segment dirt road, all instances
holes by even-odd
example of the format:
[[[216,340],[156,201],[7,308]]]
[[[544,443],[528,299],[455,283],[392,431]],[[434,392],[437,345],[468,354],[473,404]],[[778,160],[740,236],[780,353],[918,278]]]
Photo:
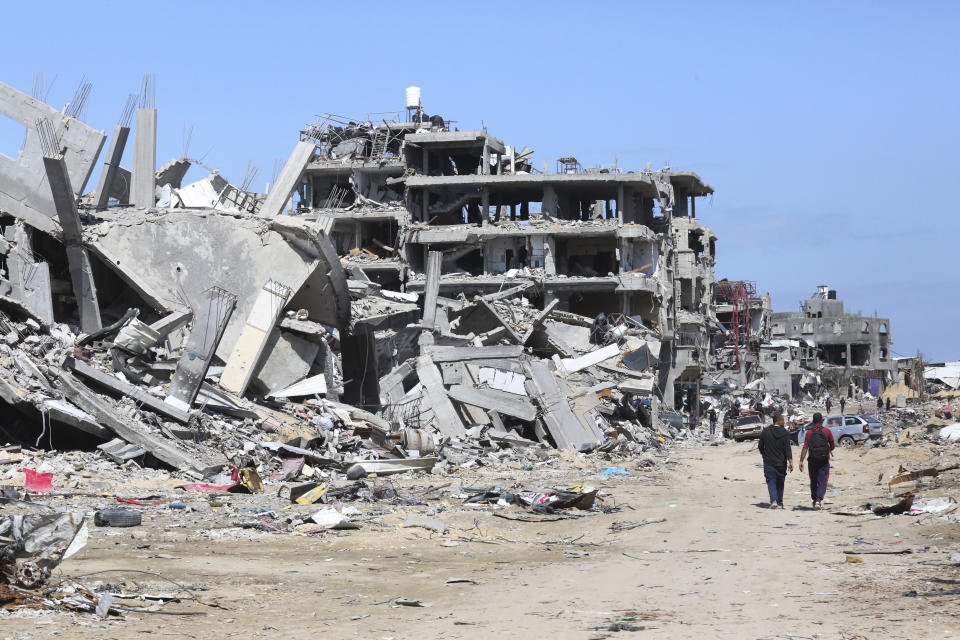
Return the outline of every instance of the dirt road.
[[[769,510],[755,443],[680,448],[647,472],[628,462],[629,478],[595,474],[607,464],[573,458],[536,471],[501,469],[427,481],[454,483],[432,503],[450,508],[438,514],[452,529],[443,537],[423,529],[397,528],[406,511],[422,511],[424,507],[390,508],[377,515],[377,505],[357,504],[369,519],[362,530],[330,533],[318,538],[224,529],[199,534],[192,523],[166,514],[148,517],[138,530],[96,530],[87,548],[62,566],[66,577],[119,569],[144,569],[205,590],[195,594],[226,609],[206,607],[188,600],[165,605],[164,611],[203,611],[203,616],[136,614],[103,622],[91,616],[45,615],[35,619],[0,619],[1,637],[47,637],[54,631],[68,637],[127,638],[162,637],[329,638],[698,638],[945,638],[960,634],[957,595],[935,596],[930,592],[957,590],[960,570],[948,557],[960,551],[959,523],[907,516],[846,516],[810,510],[806,474],[787,477],[787,510]],[[516,507],[463,507],[459,487],[517,485],[528,486],[601,485],[614,512],[553,521],[512,521],[493,515],[532,516]],[[930,452],[899,448],[837,451],[827,508],[888,499],[878,474],[917,464]],[[117,571],[84,579],[147,584],[155,590],[176,591],[155,576]],[[886,551],[912,549],[909,555],[861,554],[862,563],[846,562],[845,548]],[[428,602],[430,607],[397,606],[397,597]],[[227,528],[230,517],[211,514]],[[264,496],[248,496],[250,507]],[[450,577],[472,581],[447,584]]]

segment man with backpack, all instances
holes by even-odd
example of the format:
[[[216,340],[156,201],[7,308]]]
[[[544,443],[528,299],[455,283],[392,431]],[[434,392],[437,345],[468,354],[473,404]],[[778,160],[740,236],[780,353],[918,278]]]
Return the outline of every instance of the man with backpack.
[[[788,468],[792,472],[793,466],[790,436],[785,428],[783,414],[777,411],[773,416],[772,423],[763,429],[760,435],[758,448],[763,460],[764,477],[767,483],[771,509],[783,508],[784,483]]]
[[[833,435],[830,430],[823,427],[823,416],[818,412],[813,415],[813,426],[805,435],[804,442],[800,457],[799,470],[803,472],[803,465],[809,450],[809,471],[811,494],[814,509],[822,509],[822,501],[825,495],[829,473],[829,461],[835,446]]]

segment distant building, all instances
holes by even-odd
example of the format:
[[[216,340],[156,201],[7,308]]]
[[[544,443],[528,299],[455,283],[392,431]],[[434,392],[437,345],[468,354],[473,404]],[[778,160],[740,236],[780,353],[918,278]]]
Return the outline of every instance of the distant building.
[[[822,284],[812,296],[802,303],[800,311],[772,313],[771,344],[784,346],[786,341],[796,341],[796,355],[801,361],[808,360],[806,370],[815,368],[810,356],[815,354],[822,375],[854,385],[875,395],[897,377],[897,362],[889,355],[890,339],[890,322],[888,318],[869,317],[845,312],[842,300],[837,299],[836,291]],[[790,375],[799,375],[800,371],[793,371]]]

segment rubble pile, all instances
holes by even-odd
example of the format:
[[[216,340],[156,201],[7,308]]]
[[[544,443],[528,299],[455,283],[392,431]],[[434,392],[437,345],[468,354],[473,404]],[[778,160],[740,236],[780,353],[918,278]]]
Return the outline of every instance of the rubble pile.
[[[711,302],[716,237],[696,219],[696,200],[714,192],[695,173],[582,168],[574,157],[561,159],[556,173],[534,171],[529,149],[518,151],[483,131],[462,131],[410,104],[405,122],[359,123],[327,116],[307,127],[267,194],[250,191],[251,174],[236,186],[217,173],[183,186],[194,161],[182,157],[156,168],[156,112],[145,81],[130,170],[119,167],[134,111],[131,103],[113,133],[96,190],[85,191],[107,136],[71,116],[0,83],[0,112],[27,126],[26,144],[16,159],[0,159],[0,608],[54,607],[107,616],[141,609],[118,602],[201,602],[191,588],[170,592],[117,582],[47,584],[51,571],[85,544],[90,528],[135,527],[174,513],[180,525],[206,536],[338,535],[363,526],[404,526],[449,536],[449,520],[481,508],[526,523],[617,511],[584,476],[656,475],[668,462],[667,444],[740,438],[739,419],[757,434],[764,415],[785,410],[795,428],[806,422],[821,382],[807,342],[791,338],[767,342],[774,317],[752,289],[726,282]],[[824,291],[807,303],[873,340],[871,381],[896,370],[886,357],[888,323],[868,330],[845,316],[834,292]],[[929,419],[926,409],[906,407],[905,390],[895,397],[900,423],[877,444],[895,446],[909,427]],[[512,469],[514,486],[469,486],[463,475],[497,467]],[[947,424],[919,435],[953,447],[960,435]],[[710,410],[723,426],[715,439],[704,420]],[[786,401],[795,381],[806,404]],[[944,396],[934,419],[953,418]],[[946,388],[955,377],[948,366],[937,374]],[[861,344],[854,352],[866,368],[869,354]],[[651,524],[620,522],[618,530]]]
[[[594,455],[599,465],[626,464],[688,432],[659,420],[655,383],[662,334],[628,315],[588,317],[566,310],[556,296],[541,306],[543,265],[508,270],[494,289],[440,296],[440,281],[459,272],[455,256],[426,250],[421,291],[377,276],[378,264],[401,260],[401,242],[377,235],[344,251],[333,218],[285,210],[310,164],[362,162],[374,152],[388,164],[403,153],[403,140],[373,126],[327,123],[305,132],[269,194],[251,193],[248,177],[237,187],[214,171],[206,179],[182,186],[194,161],[179,158],[157,169],[147,151],[156,140],[156,111],[145,93],[138,111],[132,170],[119,167],[134,107],[115,129],[96,191],[83,192],[108,136],[3,84],[0,110],[28,127],[26,146],[16,160],[0,159],[0,474],[3,483],[2,558],[5,606],[53,605],[106,615],[124,610],[110,600],[125,597],[123,589],[65,584],[42,591],[51,570],[85,543],[88,527],[139,526],[152,506],[208,515],[211,501],[192,496],[258,495],[257,506],[237,507],[236,529],[270,533],[313,533],[354,528],[358,518],[340,503],[373,501],[384,508],[427,504],[425,496],[399,490],[383,477],[445,475],[473,468],[505,465],[532,472],[528,488],[459,488],[455,494],[470,507],[511,505],[540,512],[600,509],[603,496],[587,486],[543,486],[533,476],[554,463],[558,450]],[[315,208],[390,218],[403,208],[402,187],[351,179],[350,189],[335,187]],[[511,171],[527,171],[529,151],[511,151]],[[572,262],[569,277],[600,273],[581,260]],[[641,184],[669,184],[644,174],[630,179]],[[537,217],[530,229],[564,228]],[[414,519],[404,525],[440,529],[432,521]],[[523,235],[528,225],[504,221],[505,227]],[[311,511],[279,517],[292,504]],[[602,231],[602,221],[569,224]],[[429,125],[456,138],[439,119]],[[408,132],[422,136],[423,119]]]

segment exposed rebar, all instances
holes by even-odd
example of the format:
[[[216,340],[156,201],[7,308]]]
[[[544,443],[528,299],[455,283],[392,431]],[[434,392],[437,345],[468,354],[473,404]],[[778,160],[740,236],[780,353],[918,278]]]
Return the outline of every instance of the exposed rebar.
[[[67,115],[74,118],[81,120],[85,117],[86,109],[87,104],[92,87],[92,83],[88,82],[86,76],[83,76],[76,90],[67,110]]]
[[[61,158],[60,143],[55,127],[47,118],[39,118],[36,122],[36,127],[41,146],[44,156],[56,158]]]
[[[141,89],[140,98],[140,108],[156,108],[156,79],[155,74],[148,73],[144,75]]]
[[[131,93],[128,96],[117,124],[122,127],[129,128],[137,105],[138,99],[137,94]]]

